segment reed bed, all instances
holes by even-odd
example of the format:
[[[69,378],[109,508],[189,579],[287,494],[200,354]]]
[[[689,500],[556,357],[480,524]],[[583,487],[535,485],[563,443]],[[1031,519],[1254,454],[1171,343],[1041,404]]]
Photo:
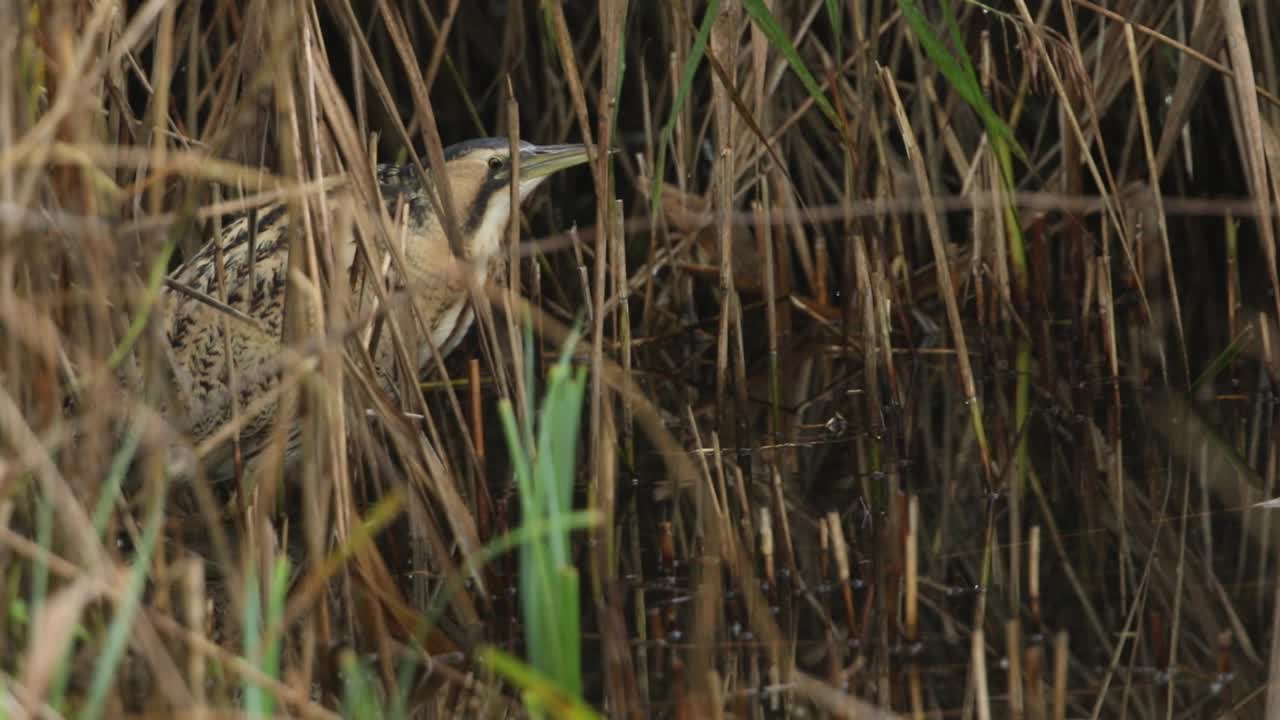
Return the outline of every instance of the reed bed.
[[[0,716],[578,717],[1259,718],[1280,714],[1277,470],[1277,188],[1280,16],[1269,2],[946,0],[11,0],[0,7]],[[509,281],[476,292],[477,326],[466,343],[393,399],[380,392],[361,341],[369,320],[344,313],[341,283],[310,264],[361,222],[357,206],[316,209],[335,182],[368,185],[374,161],[439,165],[443,145],[483,135],[591,145],[591,166],[554,178],[511,228]],[[291,252],[290,325],[278,423],[303,422],[299,460],[285,464],[283,441],[233,487],[173,479],[166,456],[183,437],[155,408],[164,339],[151,314],[167,273],[240,214],[283,199],[295,223]],[[235,444],[241,415],[218,437]]]

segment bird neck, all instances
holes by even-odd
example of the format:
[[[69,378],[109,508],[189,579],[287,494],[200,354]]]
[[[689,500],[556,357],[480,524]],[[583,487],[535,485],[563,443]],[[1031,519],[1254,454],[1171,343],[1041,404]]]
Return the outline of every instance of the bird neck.
[[[483,263],[498,252],[503,244],[503,239],[513,212],[511,205],[510,193],[503,189],[493,193],[486,204],[485,208],[474,228],[466,228],[471,233],[467,259]]]

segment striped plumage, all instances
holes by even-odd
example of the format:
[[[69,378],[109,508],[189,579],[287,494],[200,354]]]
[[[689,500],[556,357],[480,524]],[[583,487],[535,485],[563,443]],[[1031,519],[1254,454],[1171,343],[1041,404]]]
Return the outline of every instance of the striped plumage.
[[[282,366],[282,339],[291,215],[281,203],[236,218],[212,241],[172,273],[159,307],[175,407],[163,409],[196,444],[209,437],[232,418],[232,399],[226,351],[232,355],[241,413],[278,384]],[[495,138],[469,141],[445,149],[446,167],[463,238],[463,263],[455,259],[428,195],[430,179],[408,165],[383,165],[378,168],[379,188],[409,275],[407,284],[382,256],[366,265],[353,238],[342,238],[334,249],[335,270],[352,281],[350,318],[360,317],[375,305],[376,292],[367,279],[370,264],[392,296],[405,288],[432,339],[422,338],[408,302],[393,302],[390,307],[421,371],[432,361],[432,346],[447,354],[460,341],[471,324],[467,270],[482,281],[501,261],[502,240],[511,214],[509,141]],[[522,200],[553,172],[586,161],[586,149],[579,145],[537,147],[526,143],[521,147],[520,192]],[[267,443],[276,412],[272,401],[241,424],[239,436],[243,457],[250,462]],[[372,356],[384,384],[396,376],[392,336],[384,327]],[[206,469],[215,481],[225,480],[234,470],[229,442],[205,460]],[[330,205],[355,201],[349,190],[336,190]],[[240,317],[204,302],[200,294],[227,303]],[[223,293],[215,269],[220,247],[226,288]],[[381,242],[368,240],[375,253],[386,255]],[[294,422],[288,445],[296,448],[297,426]]]

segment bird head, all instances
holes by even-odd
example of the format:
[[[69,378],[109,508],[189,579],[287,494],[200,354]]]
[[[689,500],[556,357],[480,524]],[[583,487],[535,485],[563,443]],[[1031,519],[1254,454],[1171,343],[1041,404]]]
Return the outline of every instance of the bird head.
[[[511,184],[518,176],[520,200],[524,199],[551,175],[561,170],[588,162],[587,148],[582,144],[542,145],[521,142],[519,149],[518,173],[514,173],[509,139],[503,138],[484,138],[455,144],[445,149],[446,171],[459,217],[466,255],[471,259],[487,258],[497,252],[503,234],[511,215]]]

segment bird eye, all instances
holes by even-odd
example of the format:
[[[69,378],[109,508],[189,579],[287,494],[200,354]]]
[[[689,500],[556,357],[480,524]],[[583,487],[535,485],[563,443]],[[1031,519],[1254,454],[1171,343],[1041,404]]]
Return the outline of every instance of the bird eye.
[[[504,164],[503,158],[496,156],[491,156],[488,161],[488,167],[493,170],[497,170],[502,168]]]

